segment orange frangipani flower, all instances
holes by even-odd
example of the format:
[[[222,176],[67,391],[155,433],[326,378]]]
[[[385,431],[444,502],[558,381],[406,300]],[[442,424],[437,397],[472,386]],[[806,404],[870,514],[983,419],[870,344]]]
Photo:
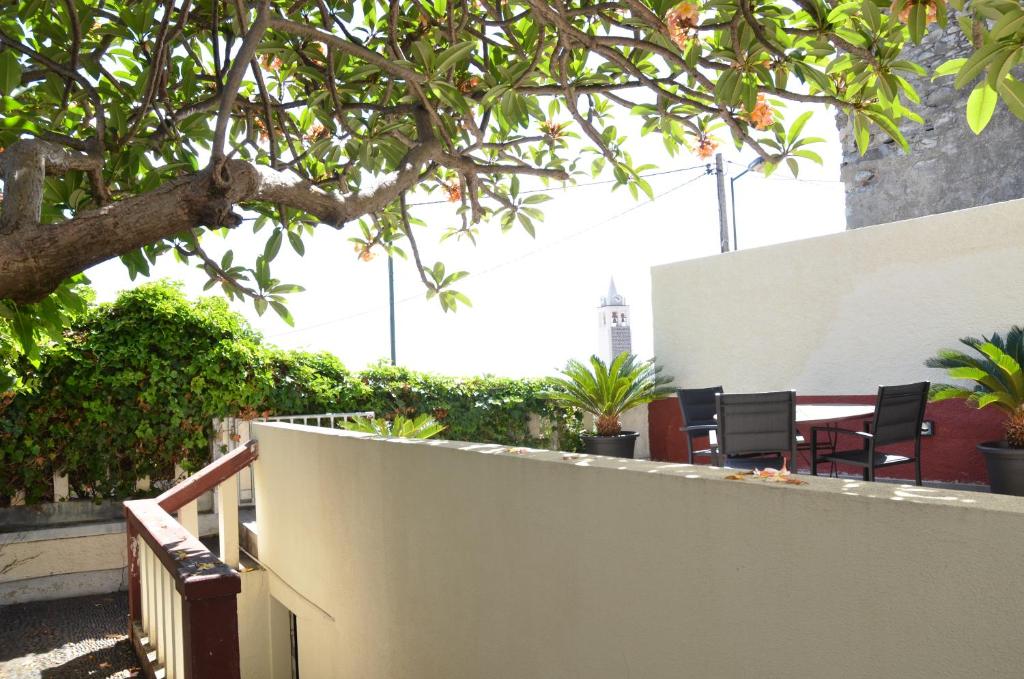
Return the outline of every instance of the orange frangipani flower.
[[[461,191],[461,187],[458,182],[453,182],[451,183],[445,183],[444,187],[448,193],[448,198],[449,202],[459,202],[462,196]]]
[[[750,117],[751,121],[758,130],[766,130],[774,123],[773,112],[772,108],[767,103],[763,94],[759,94],[757,98],[757,102],[754,108],[750,113]]]
[[[569,122],[561,123],[556,123],[552,120],[546,120],[541,123],[540,126],[545,135],[549,136],[552,140],[557,140],[563,137],[566,129],[569,125]]]
[[[712,157],[718,147],[718,142],[712,138],[705,135],[701,137],[698,143],[697,155],[701,158],[706,159]]]
[[[893,0],[891,7],[891,12],[897,15],[900,21],[908,24],[911,11],[915,5],[924,5],[926,9],[926,24],[929,24],[937,20],[937,6],[934,0]]]
[[[479,85],[480,81],[479,77],[475,76],[471,76],[458,82],[458,88],[461,93],[466,94],[471,92]]]
[[[685,49],[689,41],[696,38],[696,32],[693,30],[699,22],[699,9],[695,3],[684,1],[671,8],[666,14],[665,20],[670,39],[681,49]]]
[[[318,122],[311,126],[307,133],[302,137],[308,142],[314,142],[329,136],[329,130],[322,124]]]

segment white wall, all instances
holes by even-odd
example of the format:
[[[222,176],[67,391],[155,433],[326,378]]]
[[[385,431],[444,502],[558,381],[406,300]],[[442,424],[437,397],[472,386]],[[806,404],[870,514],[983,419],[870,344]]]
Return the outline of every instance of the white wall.
[[[799,486],[725,478],[727,470],[606,458],[581,458],[556,452],[524,453],[499,446],[372,439],[354,433],[276,424],[256,424],[260,453],[255,465],[261,560],[269,571],[271,595],[298,615],[301,676],[364,679],[559,679],[813,677],[1009,677],[1019,675],[1024,658],[1020,564],[1024,562],[1024,499],[816,477]]]
[[[938,378],[942,374],[921,365],[940,348],[955,346],[959,337],[987,334],[1024,322],[1024,200],[1017,200],[799,241],[660,266],[652,269],[655,356],[679,385],[698,387],[721,385],[734,392],[794,388],[805,394],[873,394],[879,385]]]

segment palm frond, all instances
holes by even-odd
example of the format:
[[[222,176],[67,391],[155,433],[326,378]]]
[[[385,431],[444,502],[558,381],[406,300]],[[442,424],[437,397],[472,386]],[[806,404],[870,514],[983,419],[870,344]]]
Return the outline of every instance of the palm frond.
[[[639,360],[635,355],[624,352],[615,357],[607,364],[597,356],[590,357],[588,366],[574,359],[569,361],[559,377],[549,378],[549,389],[542,394],[547,398],[566,406],[578,408],[599,418],[618,418],[623,412],[658,399],[671,393],[671,388],[667,387],[673,378],[660,375],[662,368],[652,360],[646,361]]]
[[[985,338],[964,337],[960,340],[961,344],[971,349],[975,355],[956,350],[944,349],[924,363],[928,367],[945,369],[950,378],[975,382],[973,391],[962,386],[939,384],[932,386],[929,397],[931,401],[937,401],[959,398],[978,408],[994,405],[1011,413],[1024,410],[1024,330],[1020,326],[1013,326],[1005,337],[996,332]]]

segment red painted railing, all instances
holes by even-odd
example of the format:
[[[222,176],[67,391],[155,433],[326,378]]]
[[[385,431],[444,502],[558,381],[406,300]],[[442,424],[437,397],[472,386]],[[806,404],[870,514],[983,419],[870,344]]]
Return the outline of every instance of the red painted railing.
[[[155,677],[161,669],[168,679],[240,679],[237,608],[237,596],[241,589],[240,575],[212,553],[171,515],[203,494],[230,480],[255,460],[258,454],[256,441],[250,441],[219,459],[155,499],[128,501],[124,503],[127,523],[130,634],[147,676]],[[232,509],[221,502],[222,514]],[[237,524],[236,505],[232,516]]]

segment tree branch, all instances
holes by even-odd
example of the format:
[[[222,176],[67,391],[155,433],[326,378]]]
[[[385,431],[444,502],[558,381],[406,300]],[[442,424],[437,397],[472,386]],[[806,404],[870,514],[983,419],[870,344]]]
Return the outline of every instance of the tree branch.
[[[16,141],[0,155],[0,174],[4,176],[5,193],[0,216],[0,234],[7,235],[27,226],[35,228],[40,222],[45,176],[62,174],[70,170],[97,171],[102,167],[102,159],[97,155],[70,152],[52,143],[38,139]]]
[[[260,0],[255,21],[246,34],[229,71],[227,81],[221,95],[220,104],[215,130],[211,156],[211,165],[219,165],[225,158],[224,147],[228,123],[244,74],[260,43],[269,23],[269,0]]]

